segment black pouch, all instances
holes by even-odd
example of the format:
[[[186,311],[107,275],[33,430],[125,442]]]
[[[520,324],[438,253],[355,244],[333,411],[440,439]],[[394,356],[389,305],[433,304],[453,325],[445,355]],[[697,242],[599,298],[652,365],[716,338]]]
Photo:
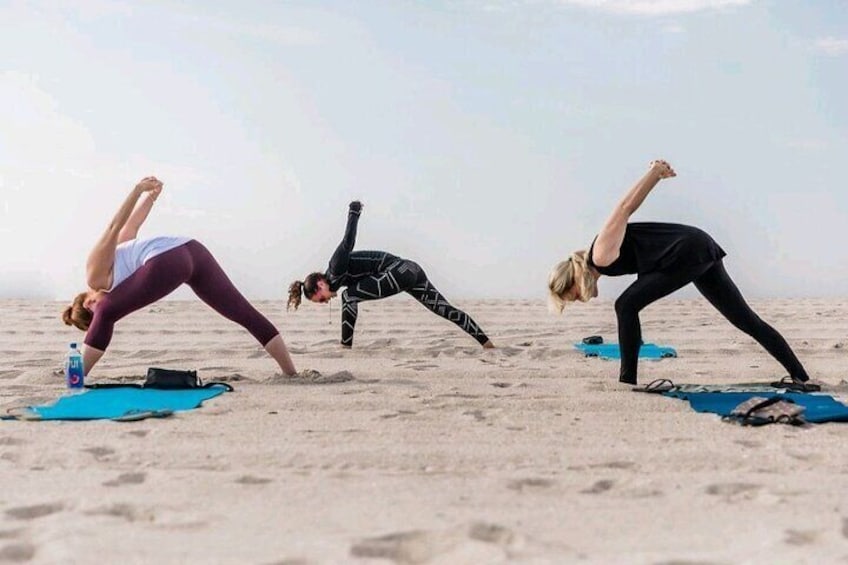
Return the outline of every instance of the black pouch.
[[[202,386],[202,383],[198,377],[196,371],[175,370],[151,367],[147,372],[146,378],[142,386],[146,388],[173,389],[197,388]]]
[[[195,371],[176,370],[159,368],[149,368],[144,383],[97,383],[85,385],[85,389],[124,388],[128,387],[137,388],[146,388],[166,390],[174,390],[200,388],[209,388],[215,386],[222,386],[228,391],[234,391],[233,387],[227,383],[216,381],[203,383]]]
[[[177,389],[208,388],[214,386],[223,386],[229,391],[234,391],[233,387],[227,383],[219,382],[211,382],[204,384],[198,376],[196,371],[176,370],[151,367],[148,370],[146,378],[142,386],[144,388],[167,389]]]

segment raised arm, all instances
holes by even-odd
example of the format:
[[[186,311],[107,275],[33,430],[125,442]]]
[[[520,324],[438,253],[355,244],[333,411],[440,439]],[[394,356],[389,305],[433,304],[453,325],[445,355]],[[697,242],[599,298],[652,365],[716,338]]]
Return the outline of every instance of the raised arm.
[[[346,272],[348,268],[350,254],[353,250],[355,243],[358,221],[363,205],[358,201],[354,201],[350,203],[346,228],[343,240],[339,245],[330,260],[328,270],[331,275],[340,275]]]
[[[139,230],[147,218],[155,202],[161,193],[163,186],[160,181],[159,186],[148,192],[137,202],[124,227],[120,230],[118,238],[118,243],[128,241],[136,238]]]
[[[94,290],[108,290],[111,285],[115,251],[121,231],[127,223],[141,195],[161,187],[161,182],[154,177],[146,177],[135,186],[126,198],[103,234],[93,248],[88,257],[86,268],[88,286]]]
[[[594,264],[601,267],[610,265],[618,258],[629,218],[640,206],[650,192],[660,180],[676,176],[675,172],[667,162],[662,160],[651,161],[648,171],[632,186],[613,210],[596,238],[592,252],[592,260]]]

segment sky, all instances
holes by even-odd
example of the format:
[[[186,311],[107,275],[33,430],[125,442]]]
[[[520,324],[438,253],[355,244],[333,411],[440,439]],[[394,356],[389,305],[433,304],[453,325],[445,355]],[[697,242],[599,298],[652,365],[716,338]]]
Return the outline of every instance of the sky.
[[[348,201],[364,201],[356,249],[381,249],[418,261],[448,298],[544,298],[549,269],[558,261],[590,243],[614,205],[655,157],[671,161],[679,177],[659,184],[631,220],[689,223],[707,230],[727,252],[726,268],[748,298],[848,296],[848,104],[848,5],[842,0],[575,0],[337,1],[270,1],[24,2],[0,0],[0,298],[69,299],[84,288],[86,255],[134,184],[142,177],[156,174],[166,186],[140,236],[186,235],[204,242],[244,294],[255,299],[283,299],[288,282],[323,269],[343,233]],[[633,279],[601,280],[601,295],[611,299]]]

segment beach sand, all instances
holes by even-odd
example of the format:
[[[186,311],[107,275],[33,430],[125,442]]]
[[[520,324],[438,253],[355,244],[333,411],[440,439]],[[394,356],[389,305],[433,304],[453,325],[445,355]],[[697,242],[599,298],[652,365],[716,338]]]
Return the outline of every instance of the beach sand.
[[[499,348],[486,352],[464,333],[404,296],[361,305],[354,350],[340,349],[338,309],[309,304],[289,314],[277,300],[255,303],[281,330],[299,369],[313,368],[342,382],[295,383],[275,376],[276,365],[242,328],[221,318],[198,301],[164,301],[120,321],[110,349],[88,382],[142,377],[148,366],[198,370],[204,380],[226,380],[237,388],[192,411],[133,423],[0,421],[0,562],[63,563],[239,563],[274,564],[349,563],[447,564],[522,563],[831,563],[848,561],[848,424],[742,427],[693,410],[683,401],[635,392],[617,382],[618,362],[584,358],[571,344],[592,333],[616,342],[614,313],[609,299],[569,308],[563,316],[550,315],[543,300],[456,300],[489,334]],[[642,313],[644,340],[677,348],[680,358],[640,363],[640,383],[663,377],[679,382],[717,384],[776,380],[786,373],[754,341],[732,327],[702,299],[676,300],[672,296]],[[60,324],[61,303],[0,301],[0,409],[46,402],[67,392],[59,372],[68,341],[82,340],[82,333]],[[848,374],[848,298],[752,301],[754,308],[786,337],[813,377],[839,389]]]

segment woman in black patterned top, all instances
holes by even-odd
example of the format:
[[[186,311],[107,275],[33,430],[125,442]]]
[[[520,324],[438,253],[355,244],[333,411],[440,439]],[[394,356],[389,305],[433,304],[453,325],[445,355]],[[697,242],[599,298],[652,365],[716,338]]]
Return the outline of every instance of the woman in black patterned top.
[[[429,280],[420,265],[413,261],[405,259],[384,251],[353,251],[362,204],[355,201],[350,203],[344,238],[331,258],[327,269],[324,273],[316,272],[310,274],[302,281],[295,281],[290,285],[288,307],[297,309],[301,302],[302,295],[314,303],[325,303],[336,296],[341,287],[347,287],[341,294],[342,304],[342,326],[341,345],[348,347],[352,346],[359,302],[384,298],[403,292],[408,293],[430,310],[457,325],[487,349],[495,346],[473,319],[464,312],[451,305]]]

